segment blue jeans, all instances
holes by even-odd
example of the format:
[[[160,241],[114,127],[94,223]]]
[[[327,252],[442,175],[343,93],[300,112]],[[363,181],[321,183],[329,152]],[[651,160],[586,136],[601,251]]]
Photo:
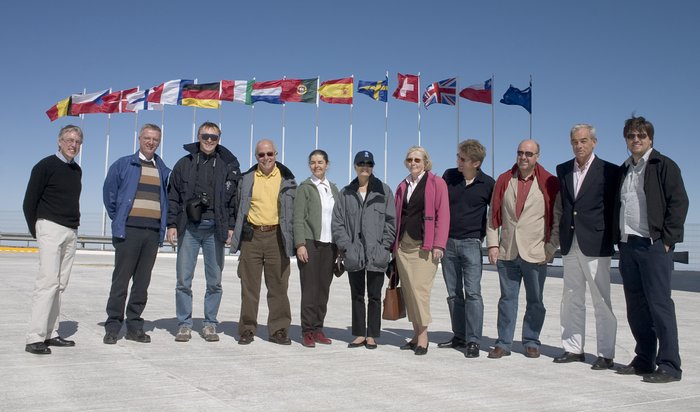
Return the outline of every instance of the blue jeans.
[[[484,307],[481,292],[482,264],[481,243],[480,239],[460,239],[448,238],[445,252],[442,262],[442,271],[448,294],[447,301],[452,324],[452,330],[455,337],[466,342],[471,342],[479,344],[482,336]]]
[[[497,266],[499,277],[501,294],[498,305],[498,319],[497,324],[498,338],[495,345],[509,351],[511,348],[517,319],[518,299],[521,280],[525,287],[527,304],[522,327],[522,343],[524,347],[533,347],[538,348],[540,344],[539,337],[544,321],[546,311],[543,302],[543,291],[547,270],[546,264],[529,263],[518,257],[512,261],[497,260]]]
[[[198,224],[188,223],[177,250],[176,272],[177,276],[176,297],[176,314],[179,327],[187,327],[192,328],[192,282],[200,248],[202,249],[204,258],[206,285],[206,290],[204,302],[204,326],[217,324],[217,316],[222,296],[222,288],[221,283],[224,264],[224,243],[216,238],[216,227],[213,220],[205,220]]]

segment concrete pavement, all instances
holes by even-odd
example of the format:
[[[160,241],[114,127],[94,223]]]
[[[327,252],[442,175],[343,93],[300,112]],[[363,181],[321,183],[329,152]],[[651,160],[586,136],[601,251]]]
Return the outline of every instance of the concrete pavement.
[[[240,284],[236,275],[237,257],[228,257],[224,274],[224,296],[219,314],[221,342],[207,343],[197,333],[189,343],[173,342],[177,324],[174,315],[175,255],[161,252],[154,271],[144,318],[153,343],[143,344],[123,340],[123,330],[117,345],[103,345],[105,309],[114,257],[108,252],[79,251],[62,305],[60,334],[77,342],[75,348],[54,348],[51,356],[34,356],[24,351],[32,288],[38,265],[37,253],[0,252],[0,323],[4,337],[0,342],[0,410],[306,410],[438,410],[647,411],[666,410],[683,411],[700,410],[700,356],[695,345],[700,339],[700,276],[696,273],[674,274],[674,300],[676,305],[684,373],[682,382],[666,384],[646,384],[637,376],[620,376],[611,371],[592,371],[589,366],[595,359],[595,332],[592,308],[588,303],[586,363],[554,364],[551,359],[561,353],[558,320],[562,288],[561,269],[553,268],[545,286],[546,319],[542,334],[542,356],[536,360],[524,357],[519,342],[515,342],[513,356],[496,360],[485,357],[496,336],[497,303],[499,294],[497,273],[485,270],[482,285],[485,306],[484,339],[480,358],[466,359],[460,351],[437,348],[436,343],[451,337],[444,284],[439,271],[433,288],[429,354],[421,357],[397,349],[412,332],[408,320],[384,321],[378,350],[348,349],[346,344],[351,340],[349,287],[346,275],[333,281],[325,331],[334,344],[310,349],[300,345],[298,270],[293,262],[289,293],[293,312],[292,346],[280,346],[267,342],[265,291],[263,287],[256,340],[248,346],[237,345],[237,323],[240,307]],[[627,324],[622,286],[616,282],[612,287],[612,302],[618,321],[616,364],[626,364],[632,359],[634,344]],[[193,286],[195,331],[201,330],[204,283],[202,262],[198,263]],[[520,318],[524,312],[524,291],[521,291]],[[521,321],[517,323],[516,338],[520,336]]]

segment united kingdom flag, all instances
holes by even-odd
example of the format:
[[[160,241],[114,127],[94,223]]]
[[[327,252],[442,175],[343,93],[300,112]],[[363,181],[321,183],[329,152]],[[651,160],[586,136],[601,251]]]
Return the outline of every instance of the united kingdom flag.
[[[437,103],[451,105],[455,105],[457,97],[456,91],[457,83],[457,78],[449,78],[444,80],[430,84],[426,89],[423,95],[423,103],[426,108],[433,103]]]

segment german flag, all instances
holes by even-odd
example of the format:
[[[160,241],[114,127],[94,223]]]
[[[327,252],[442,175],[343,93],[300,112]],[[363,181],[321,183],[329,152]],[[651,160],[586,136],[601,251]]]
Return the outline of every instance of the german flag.
[[[187,106],[191,106],[203,108],[209,108],[216,109],[220,108],[220,102],[219,98],[220,94],[220,85],[219,81],[214,83],[196,84],[185,84],[182,88],[182,105]]]

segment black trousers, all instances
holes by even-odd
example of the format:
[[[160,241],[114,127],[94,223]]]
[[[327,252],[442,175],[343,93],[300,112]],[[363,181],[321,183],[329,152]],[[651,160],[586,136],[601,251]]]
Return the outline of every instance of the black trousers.
[[[356,336],[379,337],[381,329],[381,312],[382,308],[381,299],[381,293],[385,275],[383,272],[378,272],[361,270],[356,272],[349,272],[348,275],[351,291],[352,307],[352,334]],[[365,283],[368,300],[367,307],[365,307]]]
[[[632,363],[639,368],[653,371],[656,365],[673,376],[680,378],[682,373],[679,351],[678,334],[674,303],[671,297],[671,277],[673,265],[673,249],[666,252],[663,242],[659,239],[652,243],[649,239],[630,236],[627,243],[619,243],[620,257],[619,267],[622,277],[627,309],[627,316],[631,331],[636,341],[635,352],[636,356]]]
[[[115,249],[115,267],[113,272],[110,293],[106,308],[107,318],[105,325],[105,331],[117,334],[121,329],[125,313],[125,306],[129,283],[133,280],[128,303],[126,307],[126,322],[128,331],[137,331],[143,329],[143,319],[141,315],[146,306],[147,298],[147,290],[150,283],[152,269],[154,265],[160,242],[158,230],[127,227],[125,239],[113,238],[113,245]]]
[[[308,332],[322,329],[327,311],[327,304],[329,297],[329,291],[333,276],[333,265],[335,258],[335,245],[318,241],[307,239],[305,245],[308,255],[308,262],[304,263],[297,260],[300,273],[301,299],[301,324],[302,332]]]

